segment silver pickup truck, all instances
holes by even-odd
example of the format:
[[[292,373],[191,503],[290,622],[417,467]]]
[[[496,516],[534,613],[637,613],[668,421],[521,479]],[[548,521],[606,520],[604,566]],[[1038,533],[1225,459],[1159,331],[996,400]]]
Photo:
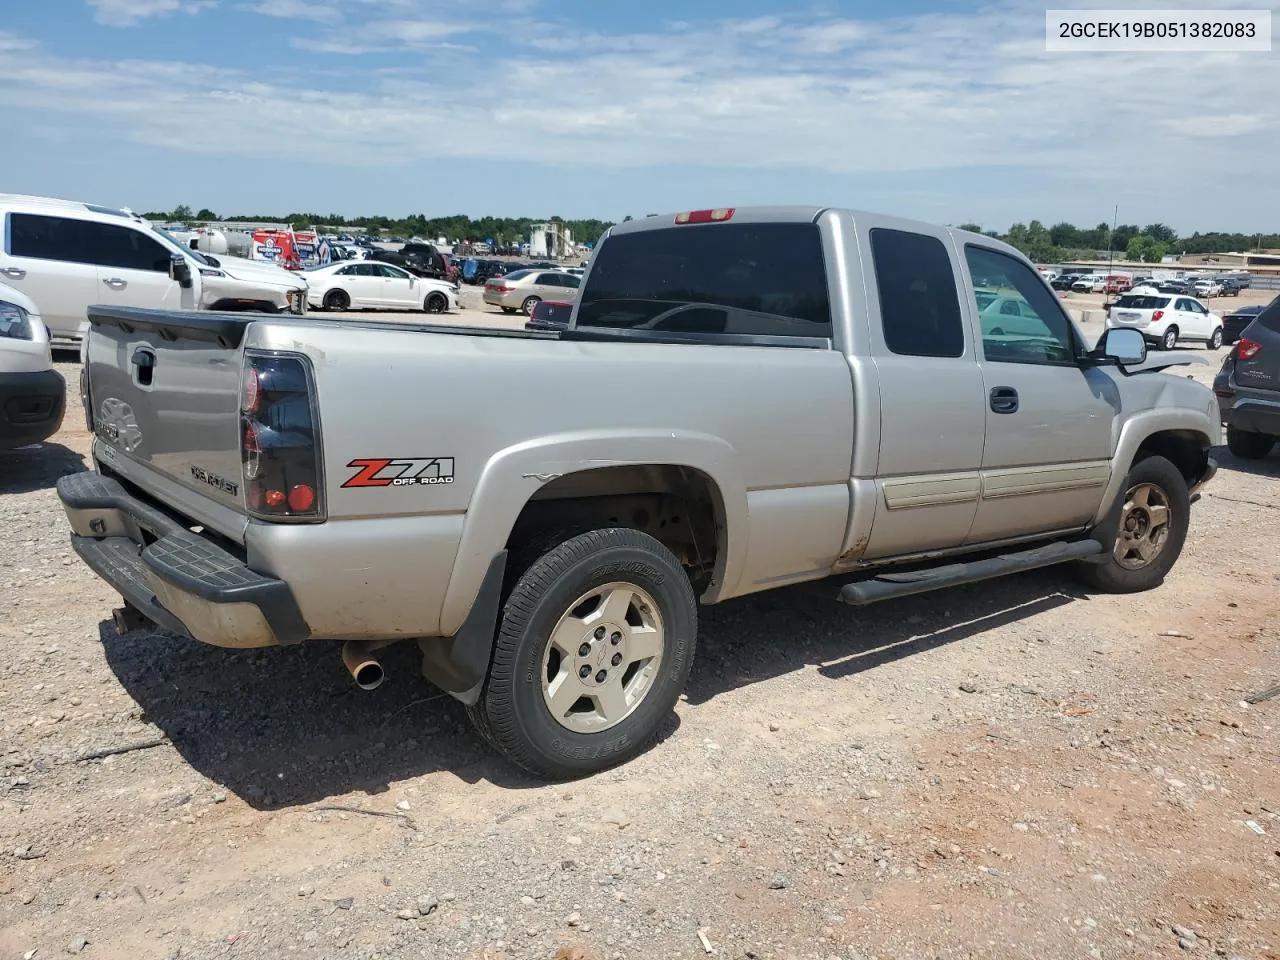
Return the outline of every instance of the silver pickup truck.
[[[567,330],[551,333],[358,321],[92,308],[84,402],[93,432],[95,471],[63,478],[58,485],[80,557],[124,596],[117,627],[157,625],[226,648],[337,640],[356,683],[371,689],[383,678],[377,649],[407,639],[420,646],[424,676],[468,705],[480,733],[519,766],[550,779],[579,776],[628,759],[649,745],[676,702],[692,667],[699,605],[838,574],[831,596],[854,606],[1069,561],[1099,591],[1139,591],[1158,586],[1181,552],[1197,490],[1212,476],[1220,426],[1213,394],[1188,378],[1159,372],[1179,357],[1149,358],[1139,333],[1114,329],[1089,346],[1033,266],[1016,251],[987,236],[848,210],[792,207],[697,211],[618,224],[598,244]]]

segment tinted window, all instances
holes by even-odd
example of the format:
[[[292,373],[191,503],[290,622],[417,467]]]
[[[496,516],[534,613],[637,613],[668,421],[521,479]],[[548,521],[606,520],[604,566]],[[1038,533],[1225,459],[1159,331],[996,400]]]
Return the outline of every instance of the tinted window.
[[[558,274],[552,273],[542,273],[534,281],[537,285],[558,287],[562,285]]]
[[[596,253],[588,283],[581,294],[577,325],[586,326],[792,337],[830,338],[832,329],[821,240],[817,226],[810,223],[769,223],[765,224],[708,224],[645,230],[610,237]],[[563,275],[565,286],[578,287],[578,278]]]
[[[996,278],[999,298],[978,312],[985,358],[992,361],[1032,363],[1073,363],[1076,355],[1076,340],[1069,321],[1058,301],[1045,287],[1033,270],[1023,262],[999,252],[966,244],[965,255],[971,273]],[[996,308],[1009,303],[1016,304],[1017,313]]]
[[[1156,309],[1168,307],[1169,298],[1150,295],[1125,295],[1116,300],[1114,307],[1120,308],[1143,309]]]
[[[48,216],[14,213],[9,216],[8,252],[14,256],[77,262],[83,262],[83,221]]]
[[[945,247],[937,238],[909,232],[877,228],[870,232],[872,256],[879,294],[881,318],[886,345],[893,353],[912,356],[959,357],[964,353],[964,336],[953,269]],[[991,307],[1000,302],[998,296],[987,303]]]
[[[520,280],[530,275],[534,271],[526,270],[518,270],[511,272],[505,273],[505,279],[510,280]]]
[[[562,274],[561,285],[567,288],[576,289],[580,288],[582,277],[568,274]]]
[[[85,261],[108,267],[149,271],[168,272],[170,259],[170,252],[149,236],[140,231],[126,227],[85,221],[84,226]]]

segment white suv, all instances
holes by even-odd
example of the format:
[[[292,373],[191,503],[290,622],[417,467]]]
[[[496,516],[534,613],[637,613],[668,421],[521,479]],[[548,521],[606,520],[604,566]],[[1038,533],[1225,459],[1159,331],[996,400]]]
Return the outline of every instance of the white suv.
[[[129,211],[48,198],[0,194],[0,218],[3,222],[3,243],[0,247],[0,278],[35,301],[54,340],[76,342],[84,335],[87,308],[93,304],[164,309],[201,309],[305,312],[306,280],[280,267],[233,257],[213,257],[193,250]]]
[[[1215,350],[1222,345],[1223,331],[1223,318],[1209,310],[1192,297],[1170,294],[1142,294],[1131,293],[1121,296],[1109,309],[1105,326],[1109,328],[1130,328],[1139,330],[1148,341],[1155,343],[1166,350],[1173,350],[1179,341],[1196,340]]]

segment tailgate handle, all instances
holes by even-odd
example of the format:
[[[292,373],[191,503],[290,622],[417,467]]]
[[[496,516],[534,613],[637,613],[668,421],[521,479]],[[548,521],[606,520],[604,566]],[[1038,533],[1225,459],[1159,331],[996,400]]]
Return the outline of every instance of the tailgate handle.
[[[134,379],[141,386],[151,386],[156,358],[154,351],[145,347],[138,347],[132,355],[131,362],[134,368]]]

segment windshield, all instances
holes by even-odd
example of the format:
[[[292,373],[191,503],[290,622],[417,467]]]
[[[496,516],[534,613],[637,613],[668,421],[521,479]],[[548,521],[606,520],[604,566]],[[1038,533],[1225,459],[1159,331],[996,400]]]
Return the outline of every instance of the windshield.
[[[197,250],[181,243],[167,231],[158,226],[152,225],[151,229],[173,248],[207,266],[217,266],[217,264]]]
[[[1127,295],[1119,298],[1115,303],[1115,307],[1120,308],[1145,309],[1156,309],[1166,307],[1169,303],[1169,298],[1149,295]]]

